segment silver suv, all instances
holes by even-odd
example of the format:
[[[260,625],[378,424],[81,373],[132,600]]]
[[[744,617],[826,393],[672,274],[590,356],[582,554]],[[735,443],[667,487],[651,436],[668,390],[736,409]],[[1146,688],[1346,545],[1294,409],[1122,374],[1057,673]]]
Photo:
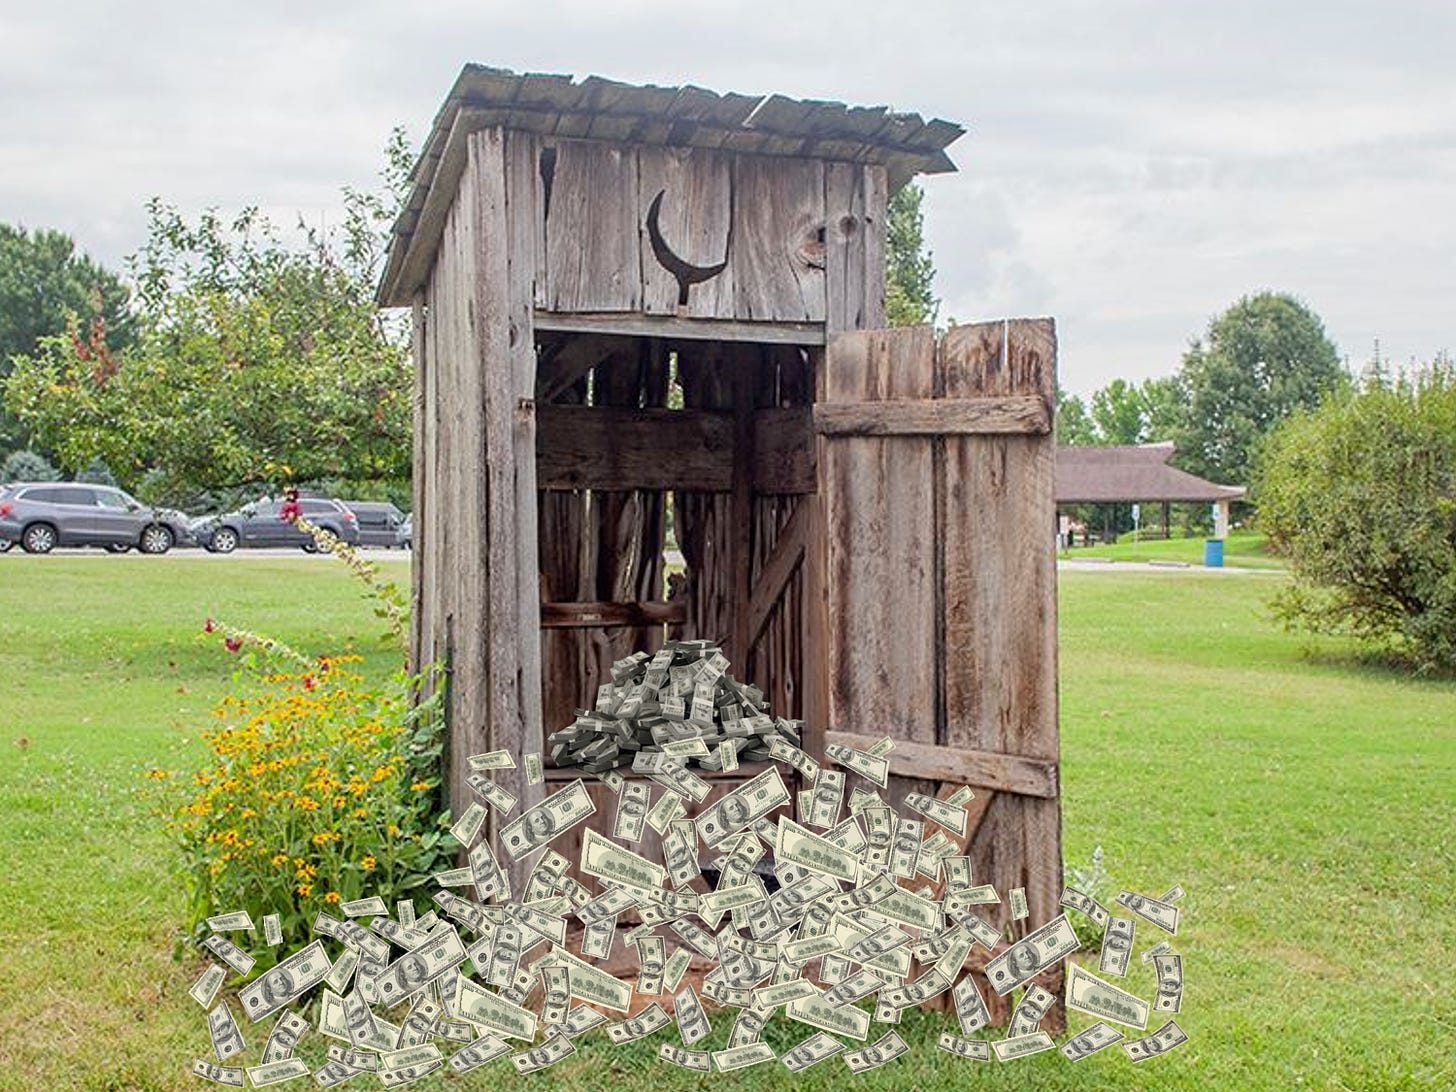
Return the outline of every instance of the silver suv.
[[[13,483],[0,487],[0,540],[7,545],[18,543],[28,553],[44,554],[59,546],[97,546],[120,554],[134,547],[144,554],[164,554],[174,546],[192,541],[186,517],[180,512],[145,505],[118,488],[96,484],[51,482],[47,483]]]

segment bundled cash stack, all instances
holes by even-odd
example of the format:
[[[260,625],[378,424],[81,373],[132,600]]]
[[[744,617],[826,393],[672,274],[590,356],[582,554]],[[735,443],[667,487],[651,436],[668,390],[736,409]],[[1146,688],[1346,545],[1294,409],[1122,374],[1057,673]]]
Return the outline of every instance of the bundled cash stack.
[[[768,742],[776,736],[796,747],[801,744],[800,723],[771,716],[760,689],[737,681],[727,670],[729,662],[716,644],[706,641],[669,641],[654,655],[639,651],[612,664],[610,681],[599,686],[594,710],[579,710],[572,724],[548,736],[549,759],[558,767],[576,767],[593,774],[633,764],[639,754],[666,753],[707,770],[732,769],[735,762],[768,760]]]
[[[699,1073],[730,1072],[775,1060],[794,1074],[837,1057],[854,1076],[893,1063],[912,1049],[896,1028],[904,1011],[948,995],[956,1020],[937,1045],[956,1060],[1007,1063],[1053,1049],[1074,1064],[1117,1044],[1134,1063],[1165,1055],[1188,1040],[1173,1016],[1181,1012],[1184,964],[1167,940],[1179,933],[1181,886],[1154,897],[1121,890],[1111,911],[1086,892],[1067,887],[1055,917],[1016,887],[1006,891],[1007,915],[995,885],[975,882],[967,853],[969,787],[943,795],[906,794],[904,816],[883,799],[894,742],[887,738],[862,751],[832,743],[824,751],[831,770],[796,746],[792,729],[758,736],[761,696],[727,677],[720,651],[705,642],[682,642],[620,662],[595,714],[614,741],[582,761],[612,763],[629,753],[646,780],[600,772],[615,795],[610,837],[587,824],[574,862],[552,847],[598,811],[581,778],[526,809],[489,774],[523,762],[528,775],[540,778],[542,755],[495,751],[469,757],[474,801],[449,828],[467,857],[465,866],[435,875],[434,908],[418,916],[414,902],[364,897],[317,915],[309,942],[227,996],[219,993],[230,973],[251,977],[258,959],[239,945],[255,928],[246,911],[209,918],[208,965],[189,993],[206,1014],[214,1059],[195,1060],[194,1074],[221,1085],[262,1087],[309,1075],[326,1088],[366,1074],[390,1089],[447,1068],[461,1075],[489,1065],[526,1075],[574,1057],[580,1038],[596,1032],[617,1047],[654,1038],[659,1061]],[[709,803],[710,784],[686,770],[684,757],[711,758],[710,737],[721,753],[731,740],[749,739],[770,765]],[[1083,914],[1103,933],[1095,972],[1068,962],[1062,999],[1044,987],[1080,945],[1067,913]],[[1042,1025],[1058,1002],[1095,1020],[1058,1046]],[[708,1004],[736,1011],[726,1048],[697,1049],[711,1031]],[[327,1060],[315,1070],[294,1054],[300,1039],[316,1032],[327,1040]],[[635,950],[636,980],[625,981],[601,967],[623,945]],[[770,1021],[806,1033],[780,1055],[762,1035]],[[1005,1035],[993,1035],[987,997],[1014,1002]],[[246,1066],[244,1029],[267,1021],[260,1061]],[[647,824],[661,836],[662,863],[635,852]],[[264,947],[278,951],[283,939],[276,914],[263,917]],[[686,698],[688,679],[697,710],[675,722],[663,706]],[[519,891],[499,855],[533,863]],[[1140,928],[1164,935],[1132,963]],[[1150,980],[1151,1002],[1130,989],[1129,975]],[[684,978],[694,959],[710,968],[697,986]],[[561,741],[556,759],[586,751]],[[630,911],[636,924],[619,935],[618,918]],[[1002,926],[1030,918],[1010,940]],[[705,806],[686,819],[686,802]]]

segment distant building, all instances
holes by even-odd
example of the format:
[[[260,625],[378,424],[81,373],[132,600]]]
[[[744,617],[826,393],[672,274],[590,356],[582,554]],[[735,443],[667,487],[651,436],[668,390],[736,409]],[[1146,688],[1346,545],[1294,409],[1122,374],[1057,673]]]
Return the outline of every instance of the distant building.
[[[1228,534],[1230,502],[1245,496],[1245,488],[1215,483],[1168,465],[1176,447],[1170,442],[1140,445],[1066,446],[1058,447],[1055,477],[1055,498],[1059,509],[1076,504],[1162,504],[1164,528],[1169,525],[1169,506],[1174,503],[1206,503],[1214,506],[1214,537],[1222,539]]]

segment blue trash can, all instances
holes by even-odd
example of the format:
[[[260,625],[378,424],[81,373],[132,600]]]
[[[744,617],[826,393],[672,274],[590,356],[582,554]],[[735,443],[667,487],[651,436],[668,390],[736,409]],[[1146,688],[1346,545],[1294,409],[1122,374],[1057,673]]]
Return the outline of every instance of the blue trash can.
[[[1224,541],[1220,539],[1206,539],[1205,543],[1204,560],[1205,567],[1216,568],[1223,567],[1224,561]]]

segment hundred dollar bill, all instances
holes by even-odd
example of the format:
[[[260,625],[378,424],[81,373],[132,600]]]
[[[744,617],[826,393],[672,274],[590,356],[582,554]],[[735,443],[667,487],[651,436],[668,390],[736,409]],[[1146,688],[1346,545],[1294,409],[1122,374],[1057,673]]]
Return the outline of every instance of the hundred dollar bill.
[[[749,876],[749,882],[730,888],[721,888],[704,894],[700,901],[700,916],[704,914],[717,914],[754,905],[768,897],[762,883],[756,876]]]
[[[835,1035],[846,1036],[862,1041],[866,1041],[871,1014],[853,1006],[834,1007],[820,995],[805,997],[792,1002],[785,1009],[786,1014],[792,1019]]]
[[[564,944],[566,931],[565,921],[551,910],[566,910],[565,904],[553,905],[551,900],[530,906],[509,903],[504,910],[509,919],[523,929],[523,947],[537,943],[530,938],[531,933],[556,944]]]
[[[784,1054],[780,1059],[783,1065],[791,1071],[797,1073],[838,1054],[846,1050],[844,1044],[821,1031],[817,1031]]]
[[[477,837],[488,814],[484,806],[473,800],[450,829],[451,835],[463,846],[469,848]]]
[[[241,1053],[245,1047],[241,1033],[224,999],[208,1013],[207,1020],[210,1036],[215,1053],[220,1061],[225,1061]]]
[[[512,1055],[511,1060],[518,1073],[535,1072],[557,1063],[574,1054],[577,1048],[566,1036],[556,1035],[531,1050]]]
[[[657,1002],[653,1002],[635,1016],[620,1022],[606,1026],[607,1035],[613,1043],[618,1045],[648,1036],[668,1026],[673,1021]]]
[[[331,1060],[324,1066],[313,1073],[315,1081],[323,1088],[331,1088],[341,1084],[360,1074],[363,1070],[355,1069],[340,1062]]]
[[[776,1055],[768,1044],[757,1042],[712,1052],[712,1060],[720,1072],[728,1072],[775,1059]]]
[[[891,857],[897,828],[894,813],[888,806],[874,805],[863,809],[862,814],[866,825],[867,843],[862,856],[866,868],[875,871],[888,871],[891,865]]]
[[[340,904],[340,908],[348,919],[369,916],[388,916],[388,909],[382,898],[375,896],[371,896]]]
[[[720,745],[718,753],[720,762],[720,767],[723,772],[733,772],[739,769],[738,750],[738,740],[729,738],[723,741]]]
[[[909,879],[914,878],[914,867],[923,834],[923,823],[917,820],[897,819],[892,840],[890,863],[892,873],[897,877]]]
[[[375,1016],[369,1006],[360,996],[357,989],[343,996],[343,1016],[349,1040],[353,1046],[361,1048],[368,1047],[380,1038]]]
[[[665,940],[657,936],[644,936],[637,943],[640,965],[640,971],[637,984],[637,992],[644,995],[657,995],[663,993],[663,977],[666,959]]]
[[[516,768],[515,760],[509,751],[503,749],[481,754],[467,756],[467,762],[471,770],[480,771]]]
[[[1185,894],[1184,890],[1180,884],[1176,884],[1160,896],[1157,901],[1168,904],[1172,904],[1177,902],[1183,898]]]
[[[435,883],[443,887],[459,887],[474,883],[473,869],[467,867],[442,871],[433,874],[432,878]]]
[[[942,926],[944,918],[941,905],[926,897],[897,887],[888,897],[874,904],[872,911],[877,916],[924,930],[937,930]]]
[[[215,932],[246,931],[252,932],[255,928],[249,914],[245,911],[237,911],[207,918],[206,923],[209,929]]]
[[[230,941],[219,935],[213,934],[204,939],[203,944],[207,949],[230,966],[237,974],[246,975],[251,971],[256,962],[254,958],[244,952]]]
[[[704,1073],[711,1072],[711,1057],[709,1052],[688,1050],[674,1044],[666,1043],[660,1045],[657,1057],[663,1061],[687,1070]]]
[[[782,950],[782,955],[796,965],[840,951],[843,943],[832,934],[821,934],[786,943]]]
[[[741,1008],[735,1019],[727,1046],[731,1048],[760,1041],[763,1028],[775,1010],[750,1006]]]
[[[537,1019],[533,1012],[506,1001],[461,975],[457,979],[457,1011],[462,1018],[500,1036],[531,1041],[536,1037]]]
[[[210,1008],[218,990],[226,976],[226,972],[220,967],[215,964],[209,964],[197,981],[189,991],[189,995],[205,1010]]]
[[[792,980],[755,989],[753,993],[755,1007],[762,1009],[774,1009],[802,998],[819,994],[819,989],[810,982],[800,977]]]
[[[544,779],[544,774],[542,756],[539,752],[531,752],[524,755],[524,765],[527,784],[534,785],[542,783]]]
[[[787,862],[852,883],[857,880],[859,869],[858,859],[855,853],[837,847],[826,839],[814,834],[786,817],[780,817],[775,852],[777,861]]]
[[[484,773],[472,773],[465,778],[467,785],[501,815],[505,815],[514,810],[518,801],[515,796],[492,781]]]
[[[598,780],[607,785],[612,792],[619,793],[625,784],[625,778],[613,768],[594,773]]]
[[[650,791],[647,785],[639,781],[634,781],[624,785],[617,801],[613,827],[613,837],[620,841],[640,842],[649,804]]]
[[[662,762],[653,764],[651,769],[643,770],[651,780],[684,799],[688,799],[700,804],[711,791],[711,785],[691,772],[677,760],[668,759]],[[638,752],[639,759],[645,752]]]
[[[330,1045],[328,1049],[328,1058],[332,1061],[337,1061],[353,1069],[368,1072],[376,1072],[380,1067],[379,1053],[375,1052],[347,1049]]]
[[[520,927],[513,922],[497,927],[491,938],[489,963],[485,976],[486,982],[503,988],[508,986],[514,981],[522,951],[522,932]]]
[[[310,1074],[309,1065],[300,1059],[291,1058],[269,1063],[265,1063],[247,1068],[246,1073],[248,1079],[254,1087],[264,1087]]]
[[[397,919],[404,927],[413,927],[416,921],[415,908],[412,900],[407,898],[396,901]]]
[[[957,1037],[949,1033],[942,1033],[937,1044],[938,1048],[956,1056],[972,1060],[990,1061],[990,1044],[982,1040],[974,1040]]]
[[[560,966],[553,966],[544,969],[545,992],[541,1019],[550,1025],[565,1020],[570,1004],[569,978],[567,968]]]
[[[1055,1001],[1055,996],[1037,984],[1032,983],[1027,988],[1012,1014],[1007,1033],[1008,1037],[1015,1037],[1028,1034],[1038,1029],[1040,1023]]]
[[[707,1036],[711,1030],[708,1019],[693,987],[690,983],[674,996],[674,1013],[683,1042],[690,1046]]]
[[[921,1005],[931,998],[952,988],[952,978],[937,967],[934,967],[915,981],[906,985],[887,989],[881,993],[880,999],[890,1006],[899,1009]]]
[[[527,853],[541,846],[594,813],[596,809],[587,792],[583,781],[578,779],[524,812],[501,831],[501,842],[514,861],[518,860]]]
[[[987,963],[985,971],[987,979],[997,994],[1002,996],[1077,949],[1079,944],[1066,915],[1062,914],[1027,936]]]
[[[299,1039],[308,1029],[310,1025],[298,1012],[290,1010],[281,1014],[270,1032],[266,1041],[262,1061],[266,1063],[284,1060],[291,1057]]]
[[[228,1067],[198,1059],[194,1061],[193,1074],[204,1079],[222,1085],[241,1088],[245,1085],[244,1071],[243,1067]]]
[[[435,1060],[392,1070],[380,1070],[377,1075],[382,1085],[386,1088],[400,1087],[417,1081],[442,1068],[444,1063],[443,1058],[436,1058]]]
[[[1154,1007],[1160,1013],[1179,1013],[1181,1009],[1181,997],[1183,986],[1183,975],[1180,954],[1167,954],[1154,957],[1158,985]]]
[[[859,1073],[879,1067],[902,1056],[908,1052],[908,1046],[898,1033],[891,1030],[874,1043],[858,1050],[845,1053],[842,1058],[852,1072]]]
[[[1068,963],[1065,998],[1066,1007],[1142,1030],[1146,1029],[1149,1009],[1147,1002],[1098,978],[1076,963]]]
[[[963,806],[974,798],[974,793],[969,786],[963,786],[955,792],[949,797],[945,799],[945,803],[955,806]]]
[[[888,761],[882,756],[873,755],[836,743],[828,743],[825,747],[825,755],[855,773],[875,783],[881,788],[888,788]]]
[[[546,1028],[545,1033],[548,1038],[555,1034],[561,1034],[572,1040],[587,1031],[607,1022],[608,1018],[601,1012],[585,1004],[581,1004],[571,1009],[563,1023]]]
[[[323,953],[323,941],[315,941],[306,948],[302,948],[237,993],[237,997],[243,1004],[243,1010],[255,1024],[300,997],[322,981],[333,968],[328,956]]]
[[[986,1004],[972,974],[966,974],[952,990],[952,997],[963,1036],[967,1036],[990,1023],[990,1015]]]
[[[837,1007],[851,1004],[881,989],[885,984],[881,974],[869,969],[861,969],[852,975],[838,982],[823,994],[824,1001],[832,1006]]]
[[[991,1045],[999,1061],[1005,1062],[1054,1048],[1055,1044],[1047,1033],[1039,1031],[1028,1034],[993,1042]]]
[[[1131,918],[1110,917],[1104,935],[1099,961],[1099,973],[1125,977],[1134,943],[1135,923]]]
[[[667,878],[667,870],[618,845],[589,828],[584,832],[579,868],[583,873],[605,880],[629,884],[635,887],[651,889],[663,887]]]
[[[922,793],[908,793],[905,798],[905,806],[963,837],[966,833],[968,816],[964,808],[955,806]]]
[[[272,947],[281,944],[283,940],[280,922],[280,914],[270,914],[263,917],[262,921],[265,935],[265,945]]]
[[[709,756],[709,750],[702,738],[696,736],[686,739],[669,741],[661,745],[661,752],[675,758],[704,757]]]
[[[1108,910],[1090,896],[1070,886],[1063,889],[1059,902],[1061,906],[1077,910],[1092,920],[1098,927],[1105,927],[1110,917]]]
[[[883,927],[849,948],[845,955],[853,962],[864,964],[906,944],[911,940],[910,935],[891,923]]]
[[[1172,935],[1176,935],[1181,908],[1125,890],[1116,895],[1115,901],[1140,917]]]
[[[1069,1061],[1077,1062],[1123,1039],[1125,1035],[1104,1022],[1099,1021],[1067,1041],[1058,1049]]]
[[[384,1005],[393,1006],[411,997],[440,975],[450,971],[466,959],[465,949],[458,935],[450,925],[442,925],[430,934],[431,942],[397,959],[375,980],[374,989]]]
[[[646,823],[660,835],[665,834],[670,822],[681,818],[687,813],[681,797],[670,791],[664,791],[656,802],[646,813]]]
[[[371,934],[356,921],[339,921],[320,911],[313,924],[313,932],[342,942],[362,955],[379,962],[386,962],[390,954],[389,944],[379,937]]]
[[[352,1044],[352,1040],[349,1034],[342,999],[326,988],[322,993],[321,1006],[317,1026],[321,1034]]]
[[[806,824],[826,829],[834,826],[838,820],[838,814],[841,808],[846,777],[841,772],[824,770],[816,779],[810,800],[810,807],[804,818]]]
[[[1150,1035],[1139,1039],[1125,1041],[1122,1045],[1129,1058],[1135,1063],[1164,1054],[1186,1042],[1188,1037],[1176,1022],[1171,1020]]]
[[[680,947],[674,951],[673,955],[666,961],[664,968],[664,990],[670,992],[676,990],[691,961],[691,953],[685,948]]]
[[[986,922],[974,913],[968,911],[956,919],[959,926],[965,930],[975,944],[979,944],[992,952],[1002,939],[1002,933],[993,926]]]
[[[895,749],[895,741],[889,735],[881,738],[867,748],[864,753],[868,754],[873,757],[885,757]]]
[[[701,874],[697,851],[697,836],[694,824],[686,819],[672,822],[663,841],[664,857],[675,887],[686,888],[693,878]]]
[[[1145,951],[1141,957],[1141,962],[1145,964],[1153,961],[1156,956],[1164,953],[1170,951],[1170,946],[1167,941],[1162,941]]]
[[[717,847],[727,838],[775,809],[789,803],[789,794],[776,767],[770,767],[714,803],[694,820],[698,836],[709,849]]]
[[[621,981],[612,975],[572,955],[563,948],[558,947],[542,960],[538,962],[538,966],[558,963],[568,968],[570,987],[572,995],[588,1003],[622,1012],[628,1012],[632,995],[631,985]]]
[[[769,749],[771,758],[786,763],[799,772],[806,781],[813,782],[819,773],[819,765],[811,756],[777,736],[769,739]]]
[[[453,1054],[449,1059],[449,1065],[458,1073],[462,1074],[473,1070],[510,1052],[510,1046],[502,1040],[492,1035],[483,1035],[472,1043]]]
[[[1025,889],[1018,887],[1010,890],[1009,897],[1012,920],[1021,920],[1026,918],[1029,912]]]

